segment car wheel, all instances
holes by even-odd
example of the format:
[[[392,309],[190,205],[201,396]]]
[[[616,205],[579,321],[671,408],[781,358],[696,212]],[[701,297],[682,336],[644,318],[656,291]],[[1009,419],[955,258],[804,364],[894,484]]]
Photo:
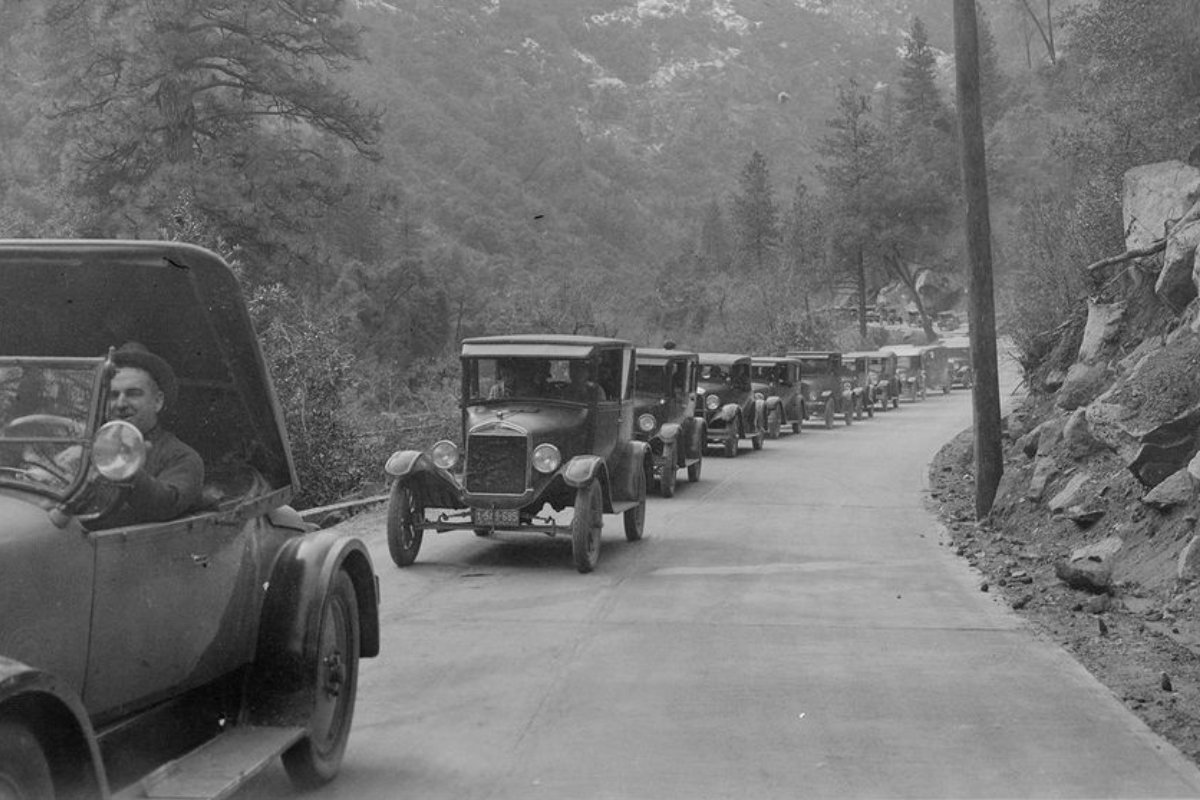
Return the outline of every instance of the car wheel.
[[[723,443],[724,449],[724,454],[726,458],[735,458],[738,454],[738,435],[735,427],[731,426],[727,432]]]
[[[950,385],[947,383],[942,386],[942,392],[944,395],[950,393]]]
[[[852,401],[852,406],[854,410],[854,416],[856,420],[861,420],[863,416],[862,400],[857,398]]]
[[[757,451],[762,449],[763,447],[766,436],[766,432],[763,428],[759,428],[757,432],[751,437],[752,448]]]
[[[391,488],[391,497],[388,501],[388,551],[397,566],[408,566],[416,560],[416,554],[421,550],[421,541],[425,536],[425,531],[415,526],[418,519],[425,520],[425,509],[412,486],[397,480]]]
[[[474,533],[477,537],[484,538],[492,536],[493,531],[492,529],[484,528],[475,528]]]
[[[779,439],[782,424],[781,419],[781,413],[778,409],[774,409],[768,414],[767,427],[768,437],[772,439]]]
[[[893,397],[892,396],[891,401],[893,409],[898,409],[899,405],[899,396],[897,395]]]
[[[918,395],[917,385],[914,382],[910,387],[909,398],[911,402],[916,402]]]
[[[833,428],[834,412],[832,402],[826,402],[824,410],[824,423],[826,428],[829,429]]]
[[[282,754],[282,761],[289,778],[298,788],[309,789],[323,785],[335,777],[340,768],[351,728],[356,696],[360,640],[359,617],[356,593],[349,575],[339,569],[325,598],[313,640],[317,643],[308,668],[311,672],[313,703],[305,737]]]
[[[852,400],[846,407],[843,415],[845,423],[848,426],[852,425],[855,414],[856,405]]]
[[[873,418],[875,410],[875,403],[873,399],[865,403],[865,408],[868,418]]]
[[[16,800],[53,800],[55,793],[48,761],[37,738],[26,725],[13,721],[0,721],[0,798],[12,798]]]
[[[634,490],[634,497],[637,501],[636,505],[624,512],[623,519],[626,537],[627,541],[633,542],[641,539],[643,535],[647,492],[647,484],[645,469],[639,469],[635,471]]]
[[[579,573],[589,573],[594,569],[598,560],[603,522],[601,488],[595,479],[576,490],[573,518],[571,524],[573,561]]]
[[[671,498],[675,493],[677,473],[677,444],[673,443],[665,448],[659,483],[660,495],[665,498]]]
[[[423,539],[423,529],[417,527],[417,520],[423,520],[424,510],[414,488],[405,482],[397,481],[393,486],[389,502],[387,528],[389,552],[397,567],[406,567],[414,563]]]
[[[800,434],[802,429],[802,423],[799,421],[793,421],[791,424],[793,434]]]
[[[687,473],[689,482],[697,482],[701,479],[703,456],[702,450],[698,455],[696,461],[687,466]]]

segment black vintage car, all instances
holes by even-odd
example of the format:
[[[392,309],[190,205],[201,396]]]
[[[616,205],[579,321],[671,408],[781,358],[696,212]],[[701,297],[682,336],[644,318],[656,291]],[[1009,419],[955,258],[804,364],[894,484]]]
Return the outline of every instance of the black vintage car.
[[[949,383],[952,388],[973,388],[973,372],[970,348],[970,340],[966,337],[943,338],[942,344],[945,350]]]
[[[331,780],[340,768],[354,712],[359,658],[379,653],[377,584],[365,544],[334,529],[317,531],[287,504],[298,486],[282,416],[236,278],[218,255],[186,244],[148,241],[9,241],[0,244],[0,609],[0,798],[226,797],[277,754],[295,783],[307,788]],[[159,422],[200,453],[206,472],[200,501],[176,519],[118,523],[105,515],[145,467],[147,445],[138,427],[124,420],[106,420],[115,367],[111,350],[134,339],[166,360],[175,374]]]
[[[901,397],[913,402],[925,399],[927,390],[926,375],[926,367],[929,357],[923,348],[915,345],[895,345],[884,349],[894,354],[896,358],[897,368],[896,372],[901,388]]]
[[[951,390],[951,379],[948,352],[942,344],[936,343],[922,346],[921,348],[926,380],[926,388],[930,391],[939,391],[944,394],[948,394]]]
[[[754,396],[751,380],[751,356],[722,353],[703,353],[699,355],[700,370],[698,391],[702,405],[695,412],[707,423],[706,436],[708,443],[722,446],[726,457],[738,456],[739,439],[749,438],[753,449],[761,450],[766,434],[766,402]]]
[[[854,401],[856,418],[861,418],[864,411],[868,417],[873,417],[876,403],[877,380],[871,369],[871,358],[868,354],[854,353],[843,353],[843,368],[853,383]]]
[[[769,438],[778,438],[783,427],[788,426],[793,433],[799,434],[802,429],[802,423],[807,416],[801,382],[801,363],[795,359],[786,357],[762,356],[752,358],[751,376],[755,395],[765,401],[767,422],[767,433]]]
[[[822,419],[826,428],[832,428],[835,417],[840,414],[847,425],[851,425],[855,416],[861,414],[861,389],[857,389],[850,375],[844,367],[841,353],[833,351],[794,351],[787,353],[789,357],[797,359],[801,365],[801,382],[808,419]]]
[[[698,357],[696,353],[672,349],[656,349],[638,348],[636,352],[636,437],[649,445],[654,461],[654,472],[662,497],[674,496],[678,468],[686,468],[689,482],[700,480],[705,442],[705,424],[695,413],[697,401]]]
[[[427,451],[401,450],[391,455],[384,470],[393,477],[388,514],[388,544],[393,561],[402,568],[414,563],[425,531],[473,530],[483,537],[498,531],[527,531],[571,536],[574,565],[581,574],[594,570],[599,556],[604,512],[623,514],[626,539],[634,542],[642,537],[647,487],[654,470],[649,445],[633,438],[635,362],[634,346],[622,340],[568,335],[510,335],[466,339],[462,345],[462,446],[444,439]],[[572,521],[565,525],[544,510],[547,505],[555,512],[573,507]],[[433,520],[426,511],[442,509]]]
[[[883,411],[898,407],[899,398],[901,391],[900,381],[896,374],[896,355],[890,351],[878,350],[876,351],[858,351],[845,354],[847,359],[852,359],[856,364],[855,371],[870,389],[869,396],[872,406],[877,405]]]

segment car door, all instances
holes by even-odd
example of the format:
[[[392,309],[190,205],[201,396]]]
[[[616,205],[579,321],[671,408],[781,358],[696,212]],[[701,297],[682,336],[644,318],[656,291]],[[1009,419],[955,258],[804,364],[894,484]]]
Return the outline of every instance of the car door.
[[[255,597],[257,551],[255,531],[265,522],[236,510],[205,513],[168,521],[91,532],[96,568],[93,632],[84,699],[90,713],[100,715],[118,713],[154,699],[204,683],[251,659],[257,616]]]

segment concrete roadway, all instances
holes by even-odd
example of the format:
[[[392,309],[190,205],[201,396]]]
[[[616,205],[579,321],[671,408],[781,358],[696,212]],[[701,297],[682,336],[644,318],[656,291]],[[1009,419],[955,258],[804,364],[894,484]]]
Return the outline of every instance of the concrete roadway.
[[[816,425],[728,461],[712,454],[699,484],[680,483],[675,499],[650,498],[644,541],[626,543],[619,518],[607,517],[598,571],[581,576],[571,567],[570,541],[526,534],[489,542],[464,532],[428,536],[415,566],[399,571],[387,555],[382,512],[362,516],[351,526],[370,543],[382,583],[384,653],[362,667],[355,726],[341,776],[309,798],[460,800],[627,798],[659,800],[870,797],[1200,797],[1200,770],[1147,728],[1059,647],[1038,637],[992,595],[980,592],[979,577],[943,545],[938,523],[923,507],[927,464],[939,446],[971,423],[970,393],[961,390],[828,431]],[[239,795],[242,799],[292,797],[283,769],[273,765]]]

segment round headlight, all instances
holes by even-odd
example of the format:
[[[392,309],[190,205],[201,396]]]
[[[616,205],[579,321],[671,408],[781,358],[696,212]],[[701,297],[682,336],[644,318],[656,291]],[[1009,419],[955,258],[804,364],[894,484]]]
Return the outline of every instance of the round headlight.
[[[648,433],[652,432],[655,428],[657,423],[655,417],[651,414],[646,413],[639,416],[637,422],[638,427],[641,432]]]
[[[715,394],[708,394],[705,399],[705,406],[709,411],[718,409],[720,405],[720,397]]]
[[[146,458],[146,445],[141,433],[133,424],[119,420],[105,423],[96,433],[91,454],[92,461],[99,473],[108,480],[118,482],[130,480],[142,467]]]
[[[537,446],[534,450],[532,455],[534,468],[541,473],[550,473],[557,469],[561,463],[561,454],[557,447],[551,444],[544,443]]]
[[[448,440],[439,440],[431,449],[431,456],[434,463],[437,467],[444,469],[450,469],[457,463],[459,455],[459,451],[456,444]]]

